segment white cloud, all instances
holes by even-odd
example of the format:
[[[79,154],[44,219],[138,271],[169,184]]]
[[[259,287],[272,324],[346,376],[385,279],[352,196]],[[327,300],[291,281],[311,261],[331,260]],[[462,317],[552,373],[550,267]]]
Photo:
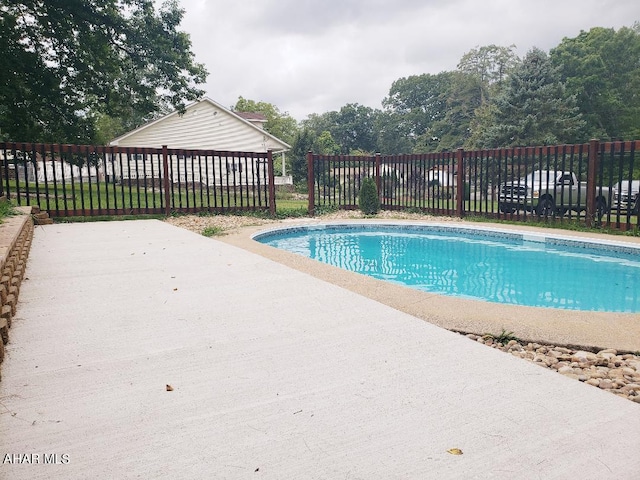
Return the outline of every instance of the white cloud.
[[[258,101],[270,102],[300,120],[310,114],[336,110],[348,103],[357,103],[379,109],[393,81],[406,76],[454,69],[463,54],[475,47],[492,44],[507,46],[515,43],[521,56],[534,46],[549,51],[565,37],[575,37],[582,31],[598,26],[618,28],[631,25],[640,19],[640,3],[634,0],[495,0],[486,3],[475,0],[407,0],[385,1],[343,0],[320,2],[313,0],[181,0],[181,6],[187,12],[180,28],[190,34],[196,61],[205,64],[210,73],[205,89],[208,96],[228,106],[233,106],[239,96]]]

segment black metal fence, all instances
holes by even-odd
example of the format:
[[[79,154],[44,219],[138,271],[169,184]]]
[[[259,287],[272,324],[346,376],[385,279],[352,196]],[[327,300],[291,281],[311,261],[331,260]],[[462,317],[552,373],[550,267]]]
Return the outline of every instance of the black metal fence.
[[[169,214],[173,212],[193,213],[201,211],[222,212],[265,210],[275,214],[275,194],[273,160],[271,153],[237,152],[222,151],[93,146],[20,143],[0,143],[0,167],[1,173],[0,194],[20,205],[38,206],[55,217],[137,214]]]
[[[564,221],[582,221],[589,226],[604,225],[623,230],[637,228],[640,184],[640,158],[636,155],[640,141],[603,143],[593,141],[587,144],[496,149],[409,155],[376,156],[326,156],[309,153],[307,157],[308,168],[309,212],[325,207],[348,209],[358,208],[358,197],[362,178],[369,177],[375,178],[382,208],[412,210],[441,215],[473,215],[522,221],[541,217]]]

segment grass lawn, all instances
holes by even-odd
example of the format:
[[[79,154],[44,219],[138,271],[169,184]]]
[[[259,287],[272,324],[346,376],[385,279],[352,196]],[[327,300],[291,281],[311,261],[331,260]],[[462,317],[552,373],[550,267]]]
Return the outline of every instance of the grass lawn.
[[[129,185],[104,182],[66,182],[58,186],[19,182],[12,180],[3,186],[10,193],[12,202],[0,202],[0,219],[11,211],[11,203],[35,205],[62,221],[55,211],[64,215],[64,211],[91,210],[96,211],[97,216],[79,217],[64,221],[94,221],[110,219],[109,215],[119,213],[135,213],[128,210],[136,210],[137,214],[113,217],[119,219],[138,218],[137,213],[161,218],[164,211],[165,201],[163,190],[134,183]],[[250,186],[233,190],[209,189],[188,189],[183,186],[173,185],[170,210],[177,211],[185,209],[269,217],[267,193],[263,190],[258,192]],[[466,219],[473,221],[491,221],[535,225],[572,230],[589,230],[584,225],[584,216],[576,213],[555,219],[541,219],[537,215],[523,212],[498,218],[498,204],[489,200],[466,200],[464,206]],[[392,202],[407,212],[420,213],[430,209],[441,214],[455,215],[456,203],[452,198],[427,198],[420,201],[408,198],[395,198]],[[276,194],[276,218],[303,217],[307,215],[308,203],[306,196],[296,193],[278,190]],[[627,235],[640,235],[637,215],[627,216],[625,212],[613,211],[602,219],[605,227],[599,227],[600,231],[613,233],[628,228]],[[337,205],[316,205],[316,213],[336,210]],[[382,204],[390,204],[392,199],[383,199]]]
[[[165,205],[164,189],[145,186],[143,182],[128,184],[117,184],[109,182],[81,182],[77,180],[56,184],[40,184],[11,181],[4,188],[22,205],[36,205],[49,212],[74,210],[145,209],[163,209]],[[172,184],[171,191],[171,208],[268,208],[268,200],[265,188],[260,191],[252,186],[245,186],[234,189],[208,188],[196,189]]]

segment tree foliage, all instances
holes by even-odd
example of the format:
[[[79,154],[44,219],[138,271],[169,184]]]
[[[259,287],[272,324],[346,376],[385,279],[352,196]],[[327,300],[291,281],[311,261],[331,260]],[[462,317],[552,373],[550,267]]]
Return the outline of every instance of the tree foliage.
[[[464,54],[458,65],[458,71],[465,73],[476,79],[480,103],[483,104],[490,100],[491,94],[490,89],[500,86],[507,78],[519,62],[518,55],[514,52],[515,44],[508,47],[504,47],[493,45],[477,47]]]
[[[311,114],[302,124],[316,139],[311,143],[316,151],[330,152],[326,142],[329,133],[340,153],[369,152],[375,150],[386,154],[484,148],[502,146],[584,142],[590,137],[635,139],[640,137],[640,39],[640,24],[631,28],[624,27],[619,30],[596,28],[570,39],[565,38],[550,54],[535,48],[519,59],[514,45],[506,47],[493,45],[475,47],[462,56],[455,71],[415,75],[393,81],[387,96],[382,101],[383,111],[375,110],[349,103],[338,111]],[[324,142],[316,142],[325,131]]]
[[[522,59],[515,54],[515,46],[476,46],[461,57],[456,70],[407,76],[393,82],[380,110],[351,102],[334,111],[311,114],[300,123],[271,103],[240,98],[232,109],[241,112],[260,112],[267,118],[265,130],[293,146],[289,156],[296,181],[306,178],[306,153],[310,150],[321,154],[406,153],[480,148],[510,145],[527,145],[583,141],[591,137],[635,139],[640,137],[640,24],[618,30],[596,27],[573,38],[566,38],[548,54],[535,48]],[[197,86],[205,81],[206,71],[193,57],[189,36],[178,29],[184,13],[175,0],[169,0],[157,9],[154,0],[126,0],[20,1],[0,0],[0,140],[84,143],[102,143],[157,116],[178,108],[204,94]]]
[[[297,129],[297,121],[286,112],[282,113],[276,106],[271,103],[246,99],[240,96],[232,109],[237,112],[244,112],[261,113],[266,117],[267,121],[264,128],[268,132],[291,146],[295,138]]]
[[[335,140],[332,135],[330,131],[323,131],[315,140],[313,144],[314,152],[324,155],[336,155],[340,154],[341,150],[340,146]]]
[[[443,72],[436,75],[424,74],[399,79],[392,84],[389,94],[382,103],[386,110],[393,113],[394,117],[401,127],[402,132],[407,135],[413,140],[422,135],[437,121],[443,118],[446,110],[447,94],[454,75],[453,72]]]
[[[476,109],[480,108],[483,102],[483,89],[480,78],[476,75],[460,71],[452,72],[446,89],[443,93],[443,111],[440,119],[434,121],[424,134],[418,137],[414,151],[419,152],[426,152],[454,150],[465,144],[470,134],[470,125],[475,113]]]
[[[372,108],[354,103],[343,106],[333,117],[333,124],[329,130],[339,146],[342,154],[350,154],[357,150],[367,152],[373,152],[375,149],[375,135],[374,131],[375,117],[376,113]]]
[[[584,124],[573,96],[567,95],[558,73],[551,63],[547,54],[541,50],[534,47],[525,57],[520,65],[508,79],[504,89],[495,99],[492,123],[481,140],[482,147],[493,147],[539,145],[549,145],[574,142],[584,140],[583,135]]]
[[[178,30],[183,14],[175,0],[167,2],[156,12],[153,0],[77,0],[68,2],[33,0],[20,2],[0,0],[0,128],[3,136],[18,141],[88,142],[96,137],[96,117],[100,114],[120,118],[125,129],[171,109],[183,109],[186,102],[197,99],[203,92],[196,87],[206,79],[206,69],[194,61],[189,36]]]
[[[356,151],[373,152],[376,148],[376,121],[380,111],[354,103],[345,105],[338,111],[331,111],[320,115],[316,114],[309,115],[307,119],[302,122],[302,126],[312,131],[319,138],[327,132],[338,147],[337,153],[346,154],[351,154]]]
[[[593,28],[587,32],[581,32],[576,38],[566,38],[550,52],[551,61],[556,65],[569,95],[575,95],[580,109],[587,123],[588,134],[592,137],[608,139],[615,138],[631,139],[640,137],[640,24],[636,23],[633,28],[624,27],[618,30],[603,28]]]
[[[534,48],[526,55],[521,64],[510,77],[504,90],[496,99],[496,121],[488,130],[483,139],[483,146],[492,147],[539,145],[556,145],[560,143],[572,143],[584,141],[584,122],[573,97],[566,94],[564,86],[557,71],[551,63],[547,54],[540,49]]]
[[[315,137],[312,131],[307,128],[303,128],[297,131],[292,145],[292,149],[288,156],[291,158],[291,170],[294,184],[299,185],[305,185],[307,180],[307,160],[306,156],[309,151],[313,151]]]
[[[402,121],[402,114],[391,111],[379,112],[374,123],[374,128],[376,136],[376,151],[385,154],[392,154],[404,152],[410,152],[414,149],[415,139],[409,133],[410,126],[405,122]]]
[[[304,127],[298,130],[292,143],[292,149],[289,155],[291,162],[291,168],[294,184],[303,185],[307,178],[307,160],[306,156],[309,151],[323,155],[336,155],[340,153],[340,147],[333,138],[331,134],[328,130],[323,131],[320,135],[316,135],[314,131],[307,127]]]

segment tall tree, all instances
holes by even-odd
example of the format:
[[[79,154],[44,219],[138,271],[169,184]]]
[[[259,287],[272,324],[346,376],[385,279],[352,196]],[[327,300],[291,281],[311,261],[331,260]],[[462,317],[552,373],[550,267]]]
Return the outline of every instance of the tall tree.
[[[384,154],[394,154],[407,153],[413,151],[415,140],[410,135],[409,131],[411,127],[407,123],[402,121],[402,115],[392,111],[386,110],[378,114],[374,125],[374,129],[376,136],[376,150]]]
[[[423,134],[437,121],[442,119],[446,110],[446,95],[452,80],[453,72],[442,72],[436,75],[426,74],[402,78],[393,82],[388,96],[382,102],[386,111],[392,113],[396,121],[401,125],[399,129],[407,134],[413,143],[418,136]]]
[[[545,145],[563,143],[573,143],[584,139],[584,124],[576,104],[575,97],[568,95],[557,71],[551,63],[547,54],[542,50],[535,48],[528,52],[519,67],[511,74],[503,91],[495,98],[495,123],[486,131],[481,147],[495,147],[525,145]]]
[[[282,113],[276,106],[271,103],[246,99],[240,96],[233,109],[234,111],[241,112],[261,113],[266,117],[267,121],[265,125],[265,130],[285,142],[290,145],[294,142],[298,129],[298,125],[295,119],[286,112]]]
[[[450,81],[442,95],[443,111],[439,120],[434,121],[422,136],[418,137],[414,151],[419,152],[425,152],[454,150],[464,145],[470,134],[470,125],[476,111],[482,104],[483,85],[479,76],[458,70],[450,75]]]
[[[376,121],[379,111],[356,103],[343,106],[339,111],[332,111],[321,114],[310,114],[307,119],[302,121],[302,127],[313,131],[316,137],[320,138],[325,132],[329,133],[333,142],[338,145],[338,153],[347,154],[355,152],[372,152],[376,147],[376,135],[375,131]]]
[[[121,118],[124,122],[145,120],[170,109],[183,109],[186,102],[197,99],[203,93],[197,86],[205,81],[206,69],[194,61],[189,35],[177,30],[184,14],[175,0],[168,1],[156,12],[153,0],[126,0],[26,1],[0,0],[0,130],[5,138],[21,141],[87,142],[95,139],[95,120],[99,113]]]
[[[515,44],[508,47],[493,45],[477,47],[464,54],[458,65],[458,71],[469,74],[477,79],[477,85],[479,89],[479,93],[480,103],[483,104],[489,101],[493,93],[490,90],[500,86],[507,78],[510,73],[518,63],[519,59],[515,51]]]
[[[355,151],[373,152],[376,146],[375,140],[374,128],[376,113],[374,109],[356,103],[344,105],[334,117],[334,123],[329,130],[336,142],[340,145],[341,153],[345,154],[349,154]]]
[[[324,155],[336,155],[340,154],[341,148],[339,144],[335,141],[330,131],[324,131],[314,140],[313,147],[313,152]]]
[[[459,63],[456,71],[451,74],[451,79],[443,95],[444,110],[441,119],[437,120],[433,124],[417,142],[416,151],[436,151],[453,150],[463,146],[467,148],[473,147],[473,125],[479,112],[486,109],[494,97],[499,94],[510,74],[519,63],[519,59],[514,51],[515,46],[505,47],[489,45],[475,48],[464,54]]]
[[[328,131],[335,122],[335,115],[337,115],[337,112],[333,111],[331,112],[326,112],[321,114],[313,113],[308,115],[306,119],[302,120],[301,123],[302,128],[306,128],[313,132],[315,136],[319,136],[324,130]]]
[[[561,77],[565,81],[568,93],[575,95],[579,106],[587,123],[589,135],[603,139],[618,138],[632,139],[640,137],[640,55],[640,24],[636,23],[633,28],[624,27],[618,30],[596,27],[573,38],[566,38],[550,52],[551,61],[558,67]]]
[[[291,159],[291,169],[294,185],[303,187],[306,185],[308,168],[306,155],[309,151],[313,151],[314,147],[314,143],[316,138],[314,133],[308,128],[301,128],[296,134],[292,145],[292,149],[289,155]]]

